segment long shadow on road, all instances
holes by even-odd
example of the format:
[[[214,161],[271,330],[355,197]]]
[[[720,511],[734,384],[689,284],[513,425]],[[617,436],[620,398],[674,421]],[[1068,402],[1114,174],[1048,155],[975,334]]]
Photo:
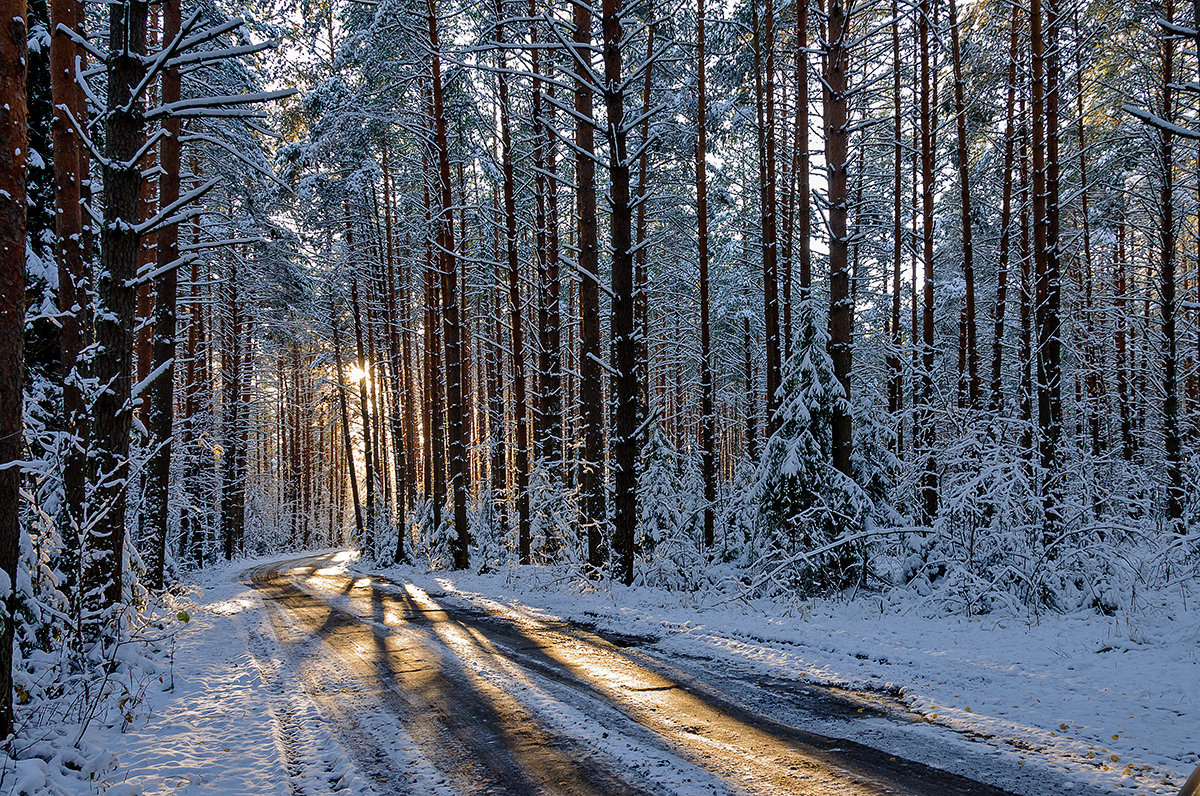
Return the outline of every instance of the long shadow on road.
[[[399,634],[382,631],[386,608],[379,591],[346,577],[330,598],[319,597],[298,586],[292,576],[303,573],[255,573],[252,583],[314,638],[318,638],[343,662],[342,676],[354,681],[355,698],[398,717],[408,734],[461,793],[539,794],[551,792],[577,794],[618,794],[639,792],[591,757],[589,750],[567,738],[550,737],[521,706],[502,692],[472,677],[457,658],[446,654],[444,647],[410,633]],[[377,781],[394,779],[379,751],[360,740],[348,745]],[[373,623],[342,607],[338,598],[370,596]],[[356,732],[366,724],[365,711],[346,711],[344,691],[342,705],[326,705],[344,717],[339,723]],[[292,653],[314,654],[293,645]]]
[[[770,718],[657,657],[621,647],[588,630],[518,614],[494,614],[444,605],[416,587],[320,570],[309,559],[247,572],[252,584],[343,661],[367,702],[395,716],[429,761],[444,773],[456,793],[569,794],[679,793],[704,792],[830,794],[848,793],[1005,796],[1007,791],[848,740],[831,738]],[[611,733],[646,747],[638,768],[605,735]],[[361,764],[378,769],[379,748],[361,739],[350,746]],[[658,772],[646,773],[646,755],[677,770],[676,787]],[[329,705],[343,717],[337,731],[362,734],[357,721],[346,718],[345,705]]]

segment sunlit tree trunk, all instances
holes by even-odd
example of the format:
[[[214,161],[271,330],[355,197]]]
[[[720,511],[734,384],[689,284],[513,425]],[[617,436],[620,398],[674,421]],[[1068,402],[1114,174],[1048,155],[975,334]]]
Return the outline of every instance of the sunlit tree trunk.
[[[340,323],[340,316],[331,296],[330,302],[332,339],[334,348],[334,363],[340,414],[342,438],[345,459],[344,464],[350,482],[354,513],[356,537],[359,544],[365,537],[365,525],[353,451],[353,441],[350,430],[350,415],[343,357],[341,348]],[[227,552],[227,559],[231,555]]]

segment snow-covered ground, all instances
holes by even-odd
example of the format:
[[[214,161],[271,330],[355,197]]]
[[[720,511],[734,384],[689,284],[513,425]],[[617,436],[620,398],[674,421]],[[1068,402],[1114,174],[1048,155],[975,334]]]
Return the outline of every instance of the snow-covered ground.
[[[595,589],[558,571],[528,567],[496,574],[418,573],[404,567],[385,572],[394,579],[408,578],[432,593],[487,609],[514,609],[590,624],[609,631],[658,639],[644,649],[665,655],[707,656],[751,676],[797,678],[854,689],[896,692],[909,709],[934,726],[956,731],[975,750],[983,742],[1014,765],[1050,768],[1069,779],[1113,792],[1175,794],[1200,760],[1200,608],[1179,593],[1144,598],[1142,612],[1111,617],[1089,614],[1030,618],[921,616],[914,608],[868,598],[850,602],[753,605],[620,585]]]
[[[186,626],[176,637],[174,654],[163,682],[152,685],[132,722],[125,726],[95,727],[84,740],[115,755],[115,770],[96,782],[80,785],[80,793],[100,793],[117,796],[212,794],[240,795],[342,792],[356,794],[374,792],[360,778],[336,740],[325,729],[319,713],[288,672],[286,663],[264,621],[261,598],[238,578],[252,562],[242,561],[206,572]]]
[[[1042,617],[1039,622],[995,616],[976,618],[924,617],[906,606],[871,601],[752,605],[642,588],[591,587],[561,571],[529,567],[491,575],[427,572],[404,568],[384,571],[393,580],[408,579],[442,601],[565,619],[648,639],[642,649],[665,658],[712,659],[745,677],[805,679],[855,690],[883,690],[895,694],[925,721],[912,728],[918,744],[923,732],[956,739],[976,754],[980,748],[1027,772],[1044,766],[1078,785],[1119,793],[1175,794],[1200,758],[1200,610],[1178,595],[1158,595],[1140,614],[1111,617],[1088,615]],[[266,624],[260,596],[238,580],[251,561],[208,572],[188,624],[177,637],[174,660],[161,684],[154,684],[131,725],[93,728],[86,741],[115,755],[116,768],[78,793],[149,794],[371,793],[371,789],[322,722]],[[342,555],[343,567],[365,571],[350,555]]]

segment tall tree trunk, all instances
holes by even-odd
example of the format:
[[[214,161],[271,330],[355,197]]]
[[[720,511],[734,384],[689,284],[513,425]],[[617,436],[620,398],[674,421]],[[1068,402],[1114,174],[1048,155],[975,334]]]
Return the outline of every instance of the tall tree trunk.
[[[745,409],[746,427],[746,453],[751,466],[756,465],[758,458],[757,412],[755,404],[755,389],[753,363],[754,359],[753,340],[750,323],[749,302],[747,295],[747,306],[743,316],[743,387],[746,405]]]
[[[441,532],[442,510],[445,503],[445,403],[441,377],[442,371],[442,332],[438,317],[440,303],[440,282],[436,265],[435,241],[427,232],[424,249],[424,351],[423,386],[422,390],[425,412],[423,427],[429,431],[425,434],[424,479],[425,492],[430,504],[429,523],[426,534],[432,539]],[[435,230],[435,218],[429,188],[433,181],[430,165],[425,161],[423,198],[428,232]],[[431,135],[433,126],[432,99],[430,95],[430,131]]]
[[[147,5],[143,0],[122,0],[109,5],[108,113],[105,125],[106,160],[103,165],[104,200],[100,270],[97,281],[96,341],[99,347],[95,376],[101,388],[93,408],[92,472],[96,478],[95,499],[99,512],[90,529],[84,581],[86,590],[100,598],[88,608],[96,611],[121,602],[132,411],[131,387],[136,275],[139,252],[139,199],[142,175],[136,156],[143,139],[143,111],[141,98],[133,94],[143,78],[146,43]]]
[[[179,235],[178,222],[162,227],[157,234],[157,266],[159,273],[155,279],[154,372],[160,372],[155,382],[149,415],[149,427],[152,452],[146,476],[147,526],[151,547],[148,563],[150,585],[155,588],[164,588],[168,534],[168,502],[173,438],[172,433],[176,337],[177,264],[179,256]],[[164,123],[166,135],[161,145],[159,187],[159,205],[165,208],[177,201],[180,194],[181,144],[181,120],[176,117],[169,117]],[[163,6],[163,41],[165,47],[177,36],[181,23],[180,0],[168,0]],[[181,99],[181,82],[179,66],[169,66],[162,76],[162,103],[172,103]]]
[[[241,390],[242,342],[241,307],[238,288],[237,252],[231,252],[231,269],[227,278],[221,359],[222,399],[222,422],[221,429],[224,445],[219,464],[221,481],[220,516],[224,558],[228,561],[237,553],[241,529],[238,512],[238,493],[244,486],[239,480],[239,462],[242,437],[245,431],[241,424],[241,410],[244,400]]]
[[[767,436],[776,429],[776,410],[779,404],[778,392],[782,371],[780,338],[779,285],[777,262],[777,244],[775,204],[774,41],[774,12],[772,0],[765,0],[761,37],[757,2],[752,4],[753,20],[753,39],[758,123],[760,211],[762,246],[762,266],[764,290],[764,321],[765,325]],[[765,87],[763,72],[765,67]]]
[[[0,626],[0,739],[7,740],[13,731],[13,647],[18,601],[15,588],[20,550],[20,492],[23,443],[23,395],[24,353],[28,146],[26,81],[27,67],[27,9],[25,0],[0,0],[0,17],[4,29],[0,35],[0,105],[7,109],[0,117],[0,151],[12,154],[7,166],[0,170],[0,571],[7,580]]]
[[[359,542],[365,555],[374,560],[377,512],[376,504],[377,486],[377,465],[373,440],[374,427],[368,392],[368,386],[373,377],[373,363],[368,357],[365,349],[357,277],[355,273],[351,278],[351,308],[354,324],[357,364],[361,372],[358,378],[359,409],[361,418],[364,459],[365,512]],[[348,231],[347,242],[351,271],[356,267],[353,258],[353,240]]]
[[[505,370],[502,299],[503,287],[498,273],[491,291],[493,332],[493,338],[488,359],[488,401],[491,493],[497,515],[495,519],[501,537],[507,536],[507,486],[504,378]],[[501,255],[501,229],[496,225],[493,246],[493,259],[499,262]],[[493,212],[498,218],[501,188],[494,192]]]
[[[67,31],[84,35],[83,3],[78,0],[58,0],[50,4],[51,19],[50,66],[54,114],[52,126],[55,185],[55,227],[60,325],[60,354],[63,420],[66,442],[62,465],[63,496],[62,533],[67,558],[64,588],[76,618],[79,610],[79,562],[86,484],[86,451],[89,423],[81,387],[86,365],[81,359],[88,320],[87,263],[84,256],[83,182],[87,179],[85,150],[71,118],[87,129],[87,103],[76,81],[76,58],[83,55]]]
[[[563,388],[561,287],[558,219],[557,134],[552,128],[555,112],[554,105],[546,108],[548,120],[543,126],[545,141],[548,242],[547,243],[544,297],[547,313],[540,330],[544,337],[543,345],[548,357],[544,377],[544,410],[548,432],[545,439],[546,448],[539,455],[549,466],[551,473],[560,471],[563,458],[563,446],[567,438],[563,417]],[[554,98],[555,86],[550,84],[547,95]]]
[[[1127,354],[1128,344],[1129,314],[1126,278],[1125,247],[1125,224],[1122,218],[1117,227],[1117,238],[1114,248],[1115,292],[1116,296],[1115,303],[1116,325],[1115,336],[1118,399],[1118,413],[1122,445],[1121,454],[1123,460],[1131,463],[1134,458],[1134,442],[1132,416],[1129,403],[1129,360]]]
[[[850,290],[848,213],[849,199],[847,181],[849,165],[848,148],[848,120],[849,18],[843,0],[830,0],[828,8],[828,42],[825,60],[825,150],[829,185],[830,269],[829,353],[832,359],[834,375],[844,394],[834,403],[831,420],[833,465],[846,476],[852,476],[851,460],[852,450],[851,374],[853,347],[853,301]]]
[[[701,466],[704,494],[703,541],[705,548],[711,550],[714,544],[716,503],[716,460],[715,437],[716,424],[711,344],[707,176],[706,57],[705,25],[706,19],[704,0],[697,0],[697,58],[698,80],[697,115],[697,138],[695,150],[700,307],[700,330],[701,352],[700,372],[701,392]]]
[[[921,430],[921,451],[924,461],[920,482],[920,499],[922,523],[929,525],[938,514],[939,492],[936,452],[936,434],[933,408],[934,394],[933,368],[935,359],[934,342],[934,198],[936,190],[934,179],[934,142],[936,77],[930,67],[929,27],[932,16],[932,0],[922,0],[918,16],[918,29],[920,56],[920,150],[922,193],[922,254],[924,283],[922,293],[921,376],[921,410],[918,426]]]
[[[385,231],[387,323],[389,363],[389,383],[392,401],[391,427],[394,464],[397,539],[392,560],[397,564],[409,561],[405,541],[407,530],[407,517],[413,480],[409,462],[411,433],[405,422],[409,410],[407,405],[412,399],[408,384],[408,358],[406,354],[407,341],[403,338],[407,333],[406,325],[407,303],[404,291],[398,289],[393,223],[393,206],[394,196],[388,148],[385,140],[382,146],[382,165]]]
[[[651,123],[653,71],[656,25],[651,24],[647,33],[647,63],[644,77],[641,112],[642,124],[641,134],[642,148],[639,160],[637,194],[635,202],[637,209],[634,249],[635,253],[635,326],[638,338],[637,349],[639,393],[639,415],[644,418],[649,417],[650,409],[649,313],[650,291],[648,267],[648,191],[650,180],[649,146]],[[653,18],[654,11],[652,5],[646,13]]]
[[[353,439],[351,435],[349,419],[350,414],[344,365],[341,349],[340,334],[340,319],[331,295],[330,302],[332,338],[334,346],[334,364],[337,382],[338,403],[340,412],[342,439],[344,448],[345,464],[351,487],[357,541],[361,542],[365,537],[365,525],[353,451]]]
[[[960,195],[960,214],[963,276],[965,285],[965,294],[960,325],[960,358],[966,364],[966,374],[960,374],[960,383],[965,376],[964,392],[971,407],[977,404],[980,393],[977,341],[977,326],[975,304],[975,285],[971,215],[969,143],[967,139],[965,85],[964,81],[958,16],[956,0],[949,0],[957,143],[957,160]]]
[[[903,174],[904,154],[901,92],[903,63],[900,46],[900,20],[897,0],[891,0],[893,77],[892,95],[893,115],[893,250],[889,349],[886,359],[888,378],[888,409],[896,425],[894,449],[898,457],[903,454],[904,423],[900,413],[903,408],[903,372],[901,363],[902,339],[900,318],[901,312],[901,275],[904,250],[903,193]]]
[[[797,190],[795,215],[798,227],[795,233],[799,244],[798,256],[800,297],[801,302],[805,302],[810,298],[811,284],[811,188],[809,134],[810,121],[809,115],[808,54],[809,0],[801,0],[795,4],[797,16],[795,66],[797,74],[797,86],[794,146],[794,156]]]
[[[629,163],[622,82],[622,0],[602,0],[602,15],[605,88],[604,96],[608,120],[612,266],[611,342],[613,348],[612,407],[614,422],[611,441],[615,474],[614,505],[614,574],[628,586],[633,580],[634,537],[638,520],[637,495],[638,468],[640,449],[638,434],[640,423],[637,354],[637,335],[634,322],[634,261],[632,249],[632,216]]]
[[[152,369],[154,353],[153,325],[155,309],[154,281],[142,279],[137,287],[135,341],[134,345],[135,363],[135,384],[145,383]],[[157,231],[151,230],[140,236],[137,271],[140,276],[152,270],[156,261]],[[155,216],[157,204],[156,180],[143,177],[139,191],[139,221],[144,222]],[[158,48],[159,4],[148,4],[147,50],[152,53]],[[139,420],[148,423],[150,403],[153,397],[153,390],[143,389],[135,411]],[[155,147],[148,147],[139,165],[144,175],[154,174],[158,166]],[[158,81],[152,81],[145,89],[146,101],[151,106],[156,105]],[[152,131],[144,127],[142,145],[148,144]],[[145,507],[139,505],[139,514],[144,513]],[[139,516],[138,525],[142,525],[144,517]]]
[[[590,62],[592,17],[589,4],[579,3],[573,6],[575,58],[575,128],[578,250],[580,342],[579,395],[580,429],[584,439],[580,485],[580,525],[586,534],[588,566],[597,571],[603,564],[604,555],[601,529],[606,521],[606,499],[604,477],[605,454],[604,449],[599,277],[593,113],[593,96],[588,69],[579,61]]]
[[[1177,314],[1176,235],[1174,213],[1174,166],[1173,133],[1169,126],[1159,129],[1161,178],[1159,207],[1160,261],[1159,286],[1162,333],[1165,345],[1162,351],[1162,379],[1165,456],[1167,481],[1167,518],[1172,531],[1184,534],[1183,511],[1184,498],[1179,409]],[[1168,32],[1161,36],[1161,116],[1168,124],[1172,123],[1174,112],[1173,84],[1174,78],[1174,36]],[[1164,7],[1165,23],[1173,23],[1173,0],[1166,0]]]
[[[457,291],[458,283],[455,253],[449,157],[442,93],[441,67],[438,40],[436,0],[428,0],[427,20],[431,50],[434,139],[438,157],[438,171],[440,187],[440,207],[437,219],[437,242],[442,284],[442,318],[446,355],[446,401],[448,433],[448,453],[452,491],[454,531],[453,564],[456,569],[466,569],[469,565],[467,506],[470,486],[465,435],[467,415],[463,391],[464,386],[460,310]]]
[[[1031,235],[1030,168],[1030,131],[1023,120],[1021,133],[1019,214],[1021,235],[1019,324],[1020,328],[1020,344],[1018,350],[1019,376],[1019,411],[1022,422],[1019,446],[1031,469],[1034,455],[1033,433],[1033,362],[1035,355],[1033,349],[1033,296]],[[1022,97],[1018,117],[1025,120],[1025,102]]]
[[[1014,117],[1015,111],[1018,48],[1019,40],[1018,10],[1015,5],[1010,11],[1010,36],[1008,56],[1004,157],[998,263],[997,289],[994,309],[989,407],[992,413],[997,413],[1003,406],[1002,364],[1012,231],[1012,178],[1015,155],[1016,134]]]
[[[1057,459],[1062,419],[1061,391],[1060,276],[1058,184],[1058,15],[1056,0],[1045,2],[1045,35],[1043,31],[1042,0],[1033,0],[1031,7],[1032,70],[1033,168],[1035,307],[1039,460],[1042,471],[1042,498],[1045,514],[1043,541],[1052,556],[1061,530],[1061,481]]]
[[[497,41],[500,45],[498,78],[505,227],[505,249],[508,271],[509,307],[511,331],[513,370],[513,395],[516,427],[515,480],[518,521],[518,555],[520,564],[529,564],[531,555],[531,524],[529,482],[529,422],[524,345],[524,327],[517,242],[517,224],[507,75],[507,59],[504,48],[503,0],[496,0],[497,25],[496,30]]]
[[[1084,40],[1079,36],[1076,48],[1076,95],[1077,129],[1079,141],[1080,191],[1080,214],[1083,237],[1084,293],[1084,315],[1083,326],[1085,337],[1083,352],[1086,389],[1087,393],[1083,409],[1088,428],[1093,458],[1099,459],[1104,444],[1101,432],[1100,409],[1103,387],[1099,360],[1100,350],[1096,343],[1095,314],[1093,298],[1093,264],[1089,198],[1089,185],[1084,115],[1083,55]],[[1079,11],[1077,6],[1074,10],[1074,27],[1079,30]]]
[[[553,133],[543,121],[543,82],[541,78],[541,51],[538,45],[538,33],[536,0],[529,0],[528,9],[530,18],[529,37],[533,79],[531,127],[534,135],[533,152],[535,198],[535,235],[538,279],[537,302],[538,317],[537,324],[538,379],[535,439],[535,458],[544,477],[555,480],[554,452],[557,444],[561,412],[561,380],[557,339],[558,333],[559,295],[557,251],[550,251],[550,232],[547,211],[551,191],[557,191],[557,181],[551,178],[547,165],[548,151]],[[553,246],[557,249],[556,237]]]

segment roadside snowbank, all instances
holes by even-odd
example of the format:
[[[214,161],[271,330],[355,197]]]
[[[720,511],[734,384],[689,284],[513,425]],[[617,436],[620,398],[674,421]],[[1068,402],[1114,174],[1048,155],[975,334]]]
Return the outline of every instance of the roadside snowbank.
[[[112,796],[215,794],[370,793],[335,740],[325,729],[317,710],[294,681],[280,675],[283,657],[264,627],[261,598],[238,577],[254,561],[241,561],[202,573],[203,584],[185,628],[176,637],[172,663],[155,689],[151,688],[127,727],[97,727],[85,738],[92,746],[107,749],[116,759],[115,770],[79,793],[102,793]]]

